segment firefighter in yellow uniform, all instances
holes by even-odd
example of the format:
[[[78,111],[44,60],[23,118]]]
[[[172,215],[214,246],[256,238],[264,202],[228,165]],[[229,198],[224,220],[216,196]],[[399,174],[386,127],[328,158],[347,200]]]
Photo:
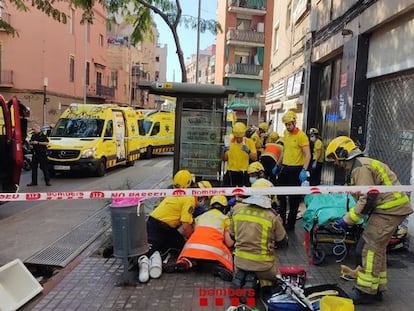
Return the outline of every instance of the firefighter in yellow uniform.
[[[150,214],[147,221],[147,228],[148,242],[150,245],[149,255],[158,250],[162,254],[171,248],[181,250],[185,243],[186,239],[190,236],[193,231],[192,222],[193,224],[193,214],[196,204],[195,196],[169,196],[162,200],[160,203]],[[173,184],[174,188],[188,188],[192,186],[193,182],[193,175],[187,170],[180,170],[173,176]]]
[[[364,217],[368,217],[362,237],[364,244],[362,251],[362,269],[358,272],[356,285],[349,295],[355,304],[365,304],[374,303],[382,300],[382,292],[386,290],[387,280],[387,267],[386,250],[389,239],[406,217],[413,212],[407,194],[402,192],[389,192],[385,193],[379,193],[357,194],[357,203],[343,217],[336,220],[335,224],[338,229],[346,230],[348,226],[361,222]],[[356,145],[353,140],[346,136],[339,136],[330,142],[326,151],[326,159],[345,169],[350,185],[368,185],[391,186],[400,184],[396,175],[387,165],[377,160],[362,156],[362,152]]]
[[[320,184],[321,180],[321,176],[322,168],[324,161],[325,157],[324,152],[324,146],[319,134],[319,130],[315,128],[310,128],[308,131],[310,143],[310,147],[312,154],[312,158],[310,168],[310,186],[316,186]]]
[[[271,198],[267,195],[252,195],[234,206],[231,212],[231,220],[230,231],[235,241],[234,260],[234,265],[237,270],[232,284],[240,283],[243,275],[247,272],[253,272],[259,280],[264,280],[275,281],[280,274],[276,261],[275,246],[287,245],[287,236],[280,217],[271,207]],[[252,187],[272,187],[271,182],[262,177],[253,183]]]
[[[269,126],[267,122],[262,122],[258,125],[258,129],[253,133],[251,137],[255,143],[256,148],[258,155],[259,158],[261,153],[264,149],[264,147],[266,142]]]
[[[232,131],[233,137],[228,147],[225,147],[222,157],[223,161],[227,161],[227,170],[224,179],[224,185],[233,187],[236,186],[249,186],[247,170],[249,163],[257,160],[257,154],[255,145],[252,139],[245,137],[246,131],[247,129],[245,124],[241,122],[236,122],[233,127]]]
[[[195,223],[194,232],[186,243],[176,262],[164,267],[164,271],[169,272],[177,272],[186,271],[195,266],[200,265],[226,281],[231,281],[233,276],[233,263],[232,254],[229,248],[233,246],[234,242],[230,236],[229,230],[230,222],[229,216],[223,214],[228,203],[225,196],[220,195],[211,197],[209,210],[196,218]]]
[[[297,117],[295,112],[288,110],[282,118],[282,120],[286,128],[283,139],[283,151],[282,166],[278,176],[277,185],[284,186],[300,186],[310,175],[308,169],[311,157],[309,142],[309,140],[305,132],[296,127],[296,121]],[[280,195],[278,196],[280,207],[280,215],[287,230],[294,230],[297,217],[297,214],[302,197],[301,195]],[[289,200],[289,213],[287,216],[287,200]]]

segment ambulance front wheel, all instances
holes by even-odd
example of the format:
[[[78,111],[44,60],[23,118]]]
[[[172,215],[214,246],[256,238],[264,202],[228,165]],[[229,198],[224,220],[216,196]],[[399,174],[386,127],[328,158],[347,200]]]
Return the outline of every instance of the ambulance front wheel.
[[[147,159],[151,159],[153,154],[153,146],[148,146],[147,149],[146,153],[146,157]]]
[[[98,166],[96,170],[96,176],[101,177],[105,175],[106,173],[106,160],[103,158],[99,161]]]

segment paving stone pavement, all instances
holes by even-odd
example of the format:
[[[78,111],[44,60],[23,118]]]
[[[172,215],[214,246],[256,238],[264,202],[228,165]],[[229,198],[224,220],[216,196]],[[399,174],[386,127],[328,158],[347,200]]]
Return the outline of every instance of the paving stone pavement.
[[[185,311],[196,310],[206,311],[225,310],[230,306],[230,298],[222,296],[224,290],[228,290],[230,284],[206,272],[190,272],[175,274],[164,274],[158,279],[152,279],[146,284],[137,283],[137,271],[132,269],[128,272],[127,279],[134,284],[127,286],[120,286],[125,277],[121,258],[102,258],[95,253],[84,258],[55,285],[47,293],[41,294],[21,310],[43,311],[98,310],[139,310],[160,311],[181,310]],[[385,293],[383,302],[368,306],[356,306],[354,310],[369,311],[380,310],[407,311],[412,309],[414,277],[414,255],[407,251],[396,251],[389,254],[388,258],[389,290]],[[305,267],[308,277],[307,286],[331,283],[336,283],[346,291],[350,290],[355,282],[339,279],[339,267],[341,263],[336,263],[334,257],[328,257],[321,266],[309,265],[303,244],[303,231],[298,220],[295,232],[289,232],[290,242],[289,247],[278,251],[278,256],[282,265],[301,265]],[[351,251],[343,263],[355,267],[355,258]],[[214,290],[216,294],[207,295],[208,291]]]

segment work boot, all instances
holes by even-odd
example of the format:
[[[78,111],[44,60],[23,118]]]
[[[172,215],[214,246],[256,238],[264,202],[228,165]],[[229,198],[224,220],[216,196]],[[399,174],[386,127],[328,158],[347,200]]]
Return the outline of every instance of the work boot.
[[[229,282],[233,280],[233,276],[232,272],[223,266],[219,265],[215,265],[217,266],[213,267],[212,274],[219,277],[223,280]]]
[[[378,295],[365,293],[358,289],[355,286],[349,294],[349,298],[353,300],[354,305],[369,304],[375,303],[375,302],[379,301],[377,298],[377,296]]]
[[[35,186],[37,186],[37,183],[32,183],[34,182],[27,184],[28,187]]]
[[[192,262],[188,259],[184,257],[179,260],[179,261],[165,265],[164,266],[163,270],[167,273],[181,272],[189,270],[192,266]]]
[[[237,269],[236,273],[232,281],[232,285],[231,286],[232,288],[237,289],[242,288],[242,287],[244,284],[245,283],[246,271],[245,271],[241,269]]]
[[[149,278],[149,260],[147,256],[143,255],[138,259],[139,275],[139,280],[141,283],[145,283],[148,282]]]
[[[158,278],[161,276],[162,272],[162,260],[159,252],[157,251],[155,251],[151,256],[149,260],[149,274],[151,278]]]
[[[383,299],[383,293],[382,291],[378,291],[375,296],[375,299],[378,301],[382,301]]]

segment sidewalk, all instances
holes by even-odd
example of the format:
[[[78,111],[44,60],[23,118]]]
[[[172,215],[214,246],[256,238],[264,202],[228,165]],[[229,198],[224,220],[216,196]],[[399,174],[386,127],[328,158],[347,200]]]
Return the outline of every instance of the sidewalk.
[[[226,310],[230,305],[230,300],[226,297],[222,300],[212,294],[214,289],[216,293],[229,288],[230,284],[207,273],[190,272],[181,274],[163,274],[160,279],[152,279],[146,284],[137,283],[131,286],[117,286],[123,276],[123,266],[121,258],[114,258],[106,259],[96,255],[94,251],[99,245],[95,244],[70,265],[46,283],[44,292],[21,310],[43,311],[54,310],[133,310],[165,311],[176,310],[200,310],[205,311]],[[414,255],[406,251],[396,251],[388,255],[389,290],[384,294],[384,302],[368,306],[356,306],[355,310],[404,311],[412,310],[414,275]],[[289,234],[291,243],[287,249],[280,250],[278,254],[282,265],[301,265],[305,267],[308,275],[307,285],[316,285],[330,283],[336,283],[347,292],[351,289],[355,282],[342,280],[339,276],[339,267],[341,263],[336,263],[334,258],[328,257],[322,266],[309,265],[303,246],[303,230],[300,226],[300,219],[296,226],[296,231]],[[351,253],[343,263],[351,266],[355,266]],[[129,271],[131,279],[137,281],[137,271]],[[215,306],[215,303],[225,302],[223,306]]]

